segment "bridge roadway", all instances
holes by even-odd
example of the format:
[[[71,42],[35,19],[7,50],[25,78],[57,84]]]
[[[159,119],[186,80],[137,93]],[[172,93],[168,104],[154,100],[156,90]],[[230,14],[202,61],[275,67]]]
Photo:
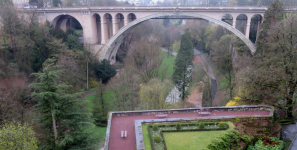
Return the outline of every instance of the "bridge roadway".
[[[109,150],[136,150],[136,146],[135,143],[136,139],[135,130],[134,126],[135,120],[142,120],[151,119],[155,120],[157,119],[155,114],[150,114],[152,115],[145,115],[125,116],[114,116],[112,117],[110,133],[109,144]],[[212,112],[210,113],[210,117],[215,116],[240,116],[245,115],[247,116],[266,115],[268,116],[270,112],[268,111],[246,111],[242,112],[238,111],[240,112]],[[195,113],[182,113],[166,114],[169,116],[166,118],[186,118],[195,117],[199,118],[200,117],[197,112]],[[127,138],[123,139],[119,136],[122,130],[126,130],[128,134]],[[106,145],[105,148],[106,150]]]

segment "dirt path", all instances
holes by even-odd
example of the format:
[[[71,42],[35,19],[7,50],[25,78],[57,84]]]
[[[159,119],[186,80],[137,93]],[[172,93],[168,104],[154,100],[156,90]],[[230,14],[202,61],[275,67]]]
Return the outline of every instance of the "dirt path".
[[[190,91],[190,96],[189,94],[187,101],[186,99],[187,105],[188,108],[192,108],[199,107],[199,105],[202,105],[202,96],[203,92],[199,92],[198,88],[197,86],[193,86]],[[200,63],[202,63],[201,57],[197,55],[194,58],[193,64],[194,66]]]

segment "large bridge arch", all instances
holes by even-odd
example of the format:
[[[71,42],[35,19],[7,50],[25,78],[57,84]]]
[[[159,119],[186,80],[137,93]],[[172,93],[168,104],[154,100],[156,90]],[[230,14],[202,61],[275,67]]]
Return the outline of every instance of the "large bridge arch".
[[[167,16],[174,15],[181,15],[185,16],[201,18],[209,21],[222,26],[230,31],[240,38],[244,43],[248,46],[252,53],[254,53],[256,49],[254,44],[241,32],[227,23],[223,21],[219,20],[213,18],[202,14],[196,13],[181,13],[177,14],[174,12],[170,12],[172,13],[162,13],[149,15],[135,20],[123,27],[108,40],[106,44],[102,46],[102,48],[98,51],[96,55],[100,60],[105,59],[110,60],[112,63],[115,62],[115,56],[122,41],[125,34],[135,26],[140,23],[148,20],[154,18]]]

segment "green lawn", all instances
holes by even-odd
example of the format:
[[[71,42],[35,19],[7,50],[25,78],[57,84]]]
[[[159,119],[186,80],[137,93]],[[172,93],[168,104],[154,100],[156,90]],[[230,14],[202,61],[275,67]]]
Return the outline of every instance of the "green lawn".
[[[97,94],[92,94],[94,95],[90,95],[85,98],[89,101],[88,106],[88,107],[92,109],[93,107],[93,100],[95,99],[96,95]],[[109,90],[105,90],[104,97],[104,99],[107,101],[105,102],[110,102],[111,97],[110,97],[112,93],[112,89],[107,89]]]
[[[145,150],[151,150],[150,139],[149,134],[147,128],[148,125],[142,125],[143,137],[144,138]]]
[[[73,33],[78,34],[84,31],[82,30],[75,30],[76,31]]]
[[[167,136],[170,136],[169,139],[168,139],[165,137],[165,132],[164,135],[163,133],[165,139],[166,145],[168,150],[171,150],[171,148],[175,150],[184,150],[193,149],[197,150],[197,146],[196,148],[197,145],[199,150],[200,148],[201,143],[196,141],[203,136],[203,141],[208,141],[203,143],[202,143],[205,147],[204,148],[216,137],[221,134],[229,130],[231,130],[235,128],[234,124],[231,122],[226,122],[226,125],[227,123],[229,127],[227,130],[221,131],[206,131],[186,132],[172,132],[166,133],[166,134],[170,134]],[[147,128],[148,125],[143,124],[142,127],[144,141],[145,149],[147,150],[151,150],[150,139],[149,134]],[[208,137],[207,138],[207,140],[204,140],[204,136]],[[180,136],[175,136],[174,134],[178,134]],[[180,146],[177,148],[176,144]],[[167,140],[171,140],[168,143]],[[171,136],[172,133],[173,136]],[[190,138],[187,137],[191,136],[190,137]],[[189,140],[189,142],[186,141]],[[180,142],[182,141],[183,143]],[[172,137],[172,141],[171,139]]]
[[[211,141],[221,134],[225,133],[227,131],[197,131],[195,132],[173,132],[165,133],[163,134],[165,139],[167,149],[170,150],[201,150],[205,148]]]
[[[84,93],[87,93],[92,91],[97,90],[97,86],[96,88],[92,88],[87,91],[84,91]]]
[[[107,127],[101,127],[95,126],[95,128],[93,129],[89,129],[93,131],[93,130],[98,133],[100,140],[99,138],[99,143],[103,142],[104,140],[105,142],[105,139]],[[93,109],[93,100],[95,99],[96,95],[97,94],[92,94],[94,95],[90,95],[85,98],[89,101],[88,106],[91,109]],[[107,89],[109,90],[105,90],[104,97],[106,101],[106,102],[110,102],[110,98],[112,91],[111,89]],[[88,91],[92,90],[96,90],[96,88],[95,89],[91,89]]]

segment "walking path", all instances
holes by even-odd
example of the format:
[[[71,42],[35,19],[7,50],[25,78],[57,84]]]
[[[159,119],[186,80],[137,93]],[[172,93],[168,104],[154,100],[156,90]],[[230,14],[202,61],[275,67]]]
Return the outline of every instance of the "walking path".
[[[290,145],[289,150],[297,150],[297,135],[295,135],[295,137],[291,144],[291,147]]]
[[[135,120],[156,119],[156,115],[154,114],[150,114],[152,115],[147,115],[127,116],[114,116],[112,117],[109,142],[109,150],[136,150],[136,145],[135,143],[136,139],[135,130],[134,126]],[[270,111],[249,111],[247,112],[212,112],[211,111],[210,116],[230,116],[249,115],[269,115]],[[201,117],[196,113],[174,113],[172,114],[168,114],[167,118],[182,118],[197,117]],[[119,136],[122,130],[126,130],[128,134],[127,133],[127,138],[123,139]]]
[[[288,125],[283,125],[282,128],[282,133],[284,137],[284,132],[286,132],[286,137],[284,138],[287,138],[291,140],[292,140],[291,146],[290,146],[289,150],[297,150],[297,124],[292,124]]]

